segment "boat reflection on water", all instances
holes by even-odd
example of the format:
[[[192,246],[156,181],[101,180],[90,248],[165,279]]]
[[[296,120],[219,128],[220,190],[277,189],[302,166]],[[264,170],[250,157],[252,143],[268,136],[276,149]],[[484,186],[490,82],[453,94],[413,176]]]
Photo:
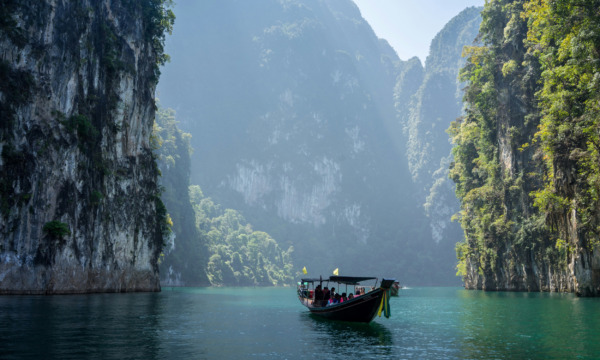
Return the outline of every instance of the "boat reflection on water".
[[[328,349],[326,353],[348,356],[371,356],[388,357],[395,356],[393,351],[394,347],[393,334],[386,326],[376,322],[368,324],[337,321],[332,321],[313,314],[305,312],[300,314],[300,322],[313,337],[311,340],[315,348],[320,349]]]

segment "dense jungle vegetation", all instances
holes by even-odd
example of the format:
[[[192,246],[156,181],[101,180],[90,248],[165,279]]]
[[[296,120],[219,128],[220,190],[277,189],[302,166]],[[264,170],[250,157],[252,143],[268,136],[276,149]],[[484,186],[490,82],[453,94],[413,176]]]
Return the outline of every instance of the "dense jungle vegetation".
[[[549,224],[559,230],[559,236],[566,240],[565,216],[574,210],[582,233],[594,246],[597,241],[599,230],[598,193],[600,189],[599,153],[600,99],[600,1],[533,1],[526,4],[523,16],[531,24],[528,33],[529,52],[539,59],[543,71],[541,78],[543,87],[538,94],[542,116],[539,131],[535,140],[539,140],[539,146],[544,156],[543,188],[534,194],[536,206],[549,214]]]
[[[231,209],[220,210],[219,206],[214,204],[211,198],[205,198],[199,186],[193,184],[189,189],[192,202],[196,216],[196,223],[202,235],[207,241],[211,255],[208,261],[208,275],[212,284],[217,285],[237,285],[241,286],[270,285],[292,284],[297,274],[294,272],[291,257],[293,250],[291,246],[285,252],[269,234],[259,231],[253,231],[251,224],[247,223],[240,213]]]
[[[458,217],[466,234],[466,242],[457,244],[458,274],[468,277],[482,276],[487,285],[502,282],[501,268],[517,274],[517,266],[533,270],[545,263],[549,270],[549,283],[555,282],[557,273],[566,272],[566,264],[580,258],[578,254],[591,250],[598,236],[598,181],[600,58],[600,2],[592,0],[488,0],[483,11],[478,45],[464,48],[467,63],[461,71],[461,80],[468,82],[464,98],[466,109],[465,116],[453,123],[448,131],[455,144],[450,174],[457,186],[456,193],[462,204]],[[584,258],[578,267],[590,269],[591,265]]]
[[[193,152],[190,142],[191,136],[178,128],[174,110],[162,108],[157,100],[158,108],[152,138],[159,160],[163,190],[162,199],[170,214],[172,233],[159,262],[164,285],[196,285],[235,286],[280,285],[293,283],[294,276],[291,258],[293,246],[283,251],[276,241],[264,232],[254,231],[239,212],[229,209],[223,210],[208,197],[204,196],[199,186],[190,184],[190,156]]]

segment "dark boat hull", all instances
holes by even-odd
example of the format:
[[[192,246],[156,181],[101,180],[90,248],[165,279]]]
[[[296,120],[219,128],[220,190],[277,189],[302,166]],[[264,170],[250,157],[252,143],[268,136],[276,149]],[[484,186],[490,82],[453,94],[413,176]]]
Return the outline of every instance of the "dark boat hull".
[[[320,317],[332,320],[363,323],[370,323],[376,316],[385,290],[382,289],[378,289],[354,299],[346,301],[344,303],[327,307],[308,307],[311,313]],[[304,304],[304,300],[299,297],[300,301]]]

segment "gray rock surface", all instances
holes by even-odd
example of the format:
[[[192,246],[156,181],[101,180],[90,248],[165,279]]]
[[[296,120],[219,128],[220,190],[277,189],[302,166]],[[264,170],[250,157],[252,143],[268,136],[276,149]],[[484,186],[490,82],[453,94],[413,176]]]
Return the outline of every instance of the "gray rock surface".
[[[31,0],[27,1],[8,1],[4,9],[11,9],[12,26],[4,28],[0,40],[0,147],[2,151],[0,162],[0,294],[58,294],[104,292],[160,291],[157,260],[162,248],[162,235],[157,210],[161,205],[157,183],[158,172],[150,146],[150,135],[154,117],[155,57],[151,42],[145,37],[142,13],[134,7],[110,0],[76,2]],[[70,233],[62,236],[43,230],[50,220],[65,223]]]

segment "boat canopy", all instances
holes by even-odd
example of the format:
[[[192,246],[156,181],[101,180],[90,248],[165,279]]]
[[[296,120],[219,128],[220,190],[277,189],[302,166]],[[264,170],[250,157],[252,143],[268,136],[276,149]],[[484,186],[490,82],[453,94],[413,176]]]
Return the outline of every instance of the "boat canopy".
[[[330,276],[329,281],[344,284],[351,285],[355,285],[359,283],[360,282],[368,280],[374,280],[377,278],[373,277],[360,277],[340,276]]]
[[[302,282],[307,283],[321,282],[321,281],[325,282],[329,281],[329,279],[309,278],[305,279],[301,279]]]

